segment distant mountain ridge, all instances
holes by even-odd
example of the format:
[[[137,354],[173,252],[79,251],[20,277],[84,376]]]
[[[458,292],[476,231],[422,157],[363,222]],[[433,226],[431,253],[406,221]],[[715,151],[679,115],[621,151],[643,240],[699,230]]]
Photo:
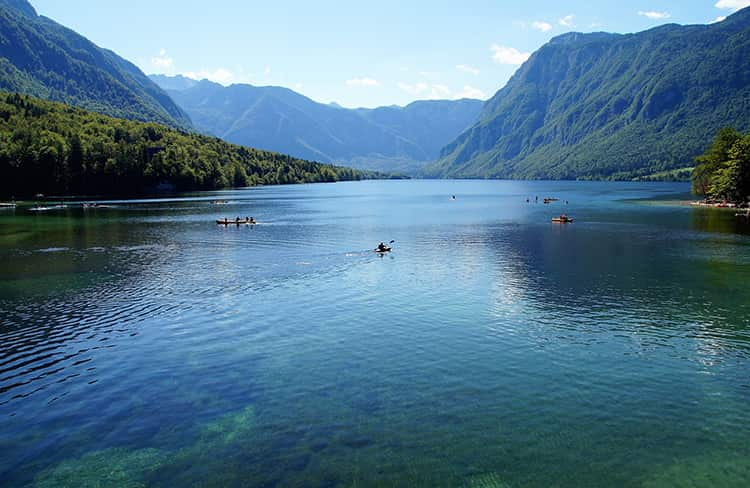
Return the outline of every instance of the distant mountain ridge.
[[[534,53],[501,90],[487,102],[476,123],[443,149],[439,160],[426,170],[432,176],[453,177],[538,178],[571,179],[577,178],[626,179],[692,166],[694,157],[706,149],[720,127],[733,126],[744,132],[750,129],[750,9],[744,9],[717,24],[684,26],[666,25],[636,34],[572,33],[557,37]]]
[[[151,75],[152,80],[158,83],[190,116],[197,129],[234,143],[286,153],[305,159],[349,165],[370,170],[416,172],[420,166],[436,158],[441,148],[475,121],[484,102],[470,99],[456,100],[417,101],[404,107],[384,107],[373,109],[347,109],[334,104],[318,103],[290,89],[271,86],[260,87],[239,83],[227,87],[205,80],[197,82],[181,76],[174,77]]]
[[[40,16],[27,0],[0,0],[0,89],[22,93],[49,100],[62,102],[104,114],[136,120],[157,122],[183,129],[191,128],[190,118],[170,98],[165,92],[134,65],[110,51],[100,48],[81,35],[45,17]]]

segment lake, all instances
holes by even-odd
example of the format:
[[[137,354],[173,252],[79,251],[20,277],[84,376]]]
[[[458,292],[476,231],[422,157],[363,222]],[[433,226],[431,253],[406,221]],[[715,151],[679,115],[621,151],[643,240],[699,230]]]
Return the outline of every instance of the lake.
[[[648,486],[748,486],[750,474],[750,227],[730,212],[674,205],[690,198],[686,184],[649,183],[460,181],[372,181],[353,183],[268,187],[184,195],[180,198],[110,202],[106,208],[71,208],[34,213],[22,208],[0,214],[0,484],[7,486],[445,486],[449,487]],[[255,216],[256,226],[217,226],[215,219]],[[551,218],[565,212],[576,219],[571,225],[551,224]],[[371,249],[393,239],[393,252],[380,256]],[[545,206],[543,197],[560,198]]]

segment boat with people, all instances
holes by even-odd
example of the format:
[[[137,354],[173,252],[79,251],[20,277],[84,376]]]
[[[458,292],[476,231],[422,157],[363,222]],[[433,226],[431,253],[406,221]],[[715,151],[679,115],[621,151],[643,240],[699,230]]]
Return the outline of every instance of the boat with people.
[[[258,222],[252,217],[247,217],[243,220],[238,217],[236,219],[230,220],[226,218],[222,220],[216,220],[216,225],[222,225],[226,226],[231,225],[238,225],[236,226],[245,225],[254,225]]]
[[[553,223],[571,223],[575,220],[574,219],[564,214],[563,214],[558,217],[553,217],[552,220]]]

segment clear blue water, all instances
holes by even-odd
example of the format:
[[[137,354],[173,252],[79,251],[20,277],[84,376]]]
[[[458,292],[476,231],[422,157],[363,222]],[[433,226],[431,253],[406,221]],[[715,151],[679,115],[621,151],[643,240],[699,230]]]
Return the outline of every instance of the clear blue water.
[[[385,181],[262,188],[190,195],[180,199],[116,202],[110,208],[57,210],[35,215],[22,208],[0,214],[0,484],[7,486],[450,486],[749,486],[750,477],[750,228],[731,213],[667,204],[689,198],[682,184],[467,181]],[[214,219],[255,216],[259,225],[221,228]],[[393,252],[382,257],[370,251],[378,242],[394,240]],[[572,225],[553,225],[549,218],[565,211],[576,219]],[[547,195],[562,199],[549,205],[540,202]]]

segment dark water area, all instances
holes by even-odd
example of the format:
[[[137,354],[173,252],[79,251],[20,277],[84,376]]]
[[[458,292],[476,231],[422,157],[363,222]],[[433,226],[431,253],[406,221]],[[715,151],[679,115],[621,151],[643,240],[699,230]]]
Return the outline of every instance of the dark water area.
[[[353,183],[269,187],[186,195],[176,199],[107,202],[104,208],[73,208],[33,213],[24,208],[0,212],[0,486],[424,486],[477,487],[576,486],[748,486],[750,472],[750,225],[731,212],[674,205],[689,198],[687,185],[667,183],[452,181],[372,181]],[[257,226],[216,226],[216,218],[255,217]],[[382,256],[371,251],[380,242],[394,241],[393,252]],[[551,218],[565,212],[576,219],[573,224],[551,224]],[[545,206],[543,197],[560,198]]]

